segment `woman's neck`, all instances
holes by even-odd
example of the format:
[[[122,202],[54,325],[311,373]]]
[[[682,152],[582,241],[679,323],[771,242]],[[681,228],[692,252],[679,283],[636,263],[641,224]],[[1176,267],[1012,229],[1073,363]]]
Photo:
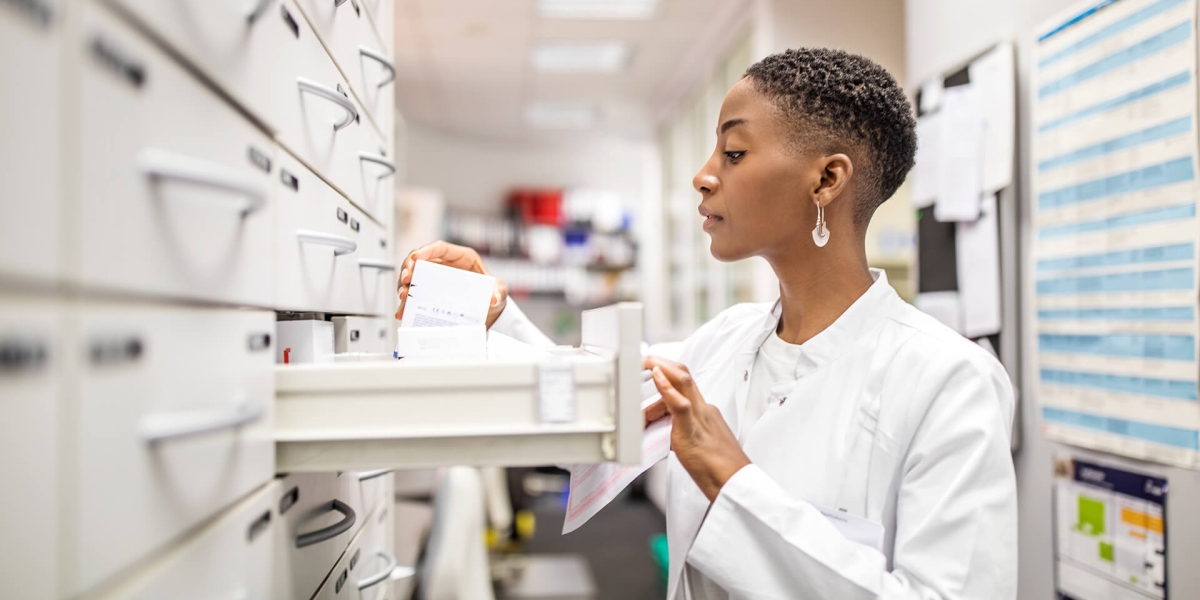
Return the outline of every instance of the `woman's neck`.
[[[866,263],[865,253],[843,253],[831,248],[824,248],[818,254],[819,260],[815,261],[810,256],[803,260],[769,260],[780,283],[781,317],[777,332],[781,339],[796,344],[802,344],[833,324],[875,282]]]

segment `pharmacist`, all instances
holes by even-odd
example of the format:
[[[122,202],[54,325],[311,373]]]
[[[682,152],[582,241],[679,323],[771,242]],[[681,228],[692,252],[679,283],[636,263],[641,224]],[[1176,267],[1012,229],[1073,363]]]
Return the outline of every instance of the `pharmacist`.
[[[874,210],[897,190],[913,164],[916,142],[911,106],[892,76],[871,61],[839,51],[806,48],[773,55],[752,66],[727,95],[717,122],[718,146],[693,181],[700,194],[699,212],[715,258],[728,262],[757,256],[767,260],[780,280],[780,299],[774,303],[738,305],[726,310],[681,343],[653,347],[646,361],[663,400],[647,409],[647,420],[672,416],[667,509],[671,599],[1013,599],[1016,593],[1016,489],[1008,442],[1015,401],[1005,370],[989,353],[899,299],[881,271],[869,270],[865,258],[865,230]],[[549,343],[510,300],[500,282],[488,321],[495,329],[531,343]],[[487,272],[475,251],[439,242],[415,251],[404,264],[399,284],[402,302],[415,258]]]

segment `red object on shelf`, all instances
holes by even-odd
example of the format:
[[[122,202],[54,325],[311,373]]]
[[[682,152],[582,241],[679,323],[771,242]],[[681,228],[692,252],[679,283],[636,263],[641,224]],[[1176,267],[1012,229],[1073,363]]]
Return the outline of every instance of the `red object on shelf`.
[[[547,225],[557,227],[562,225],[562,212],[563,190],[553,188],[516,188],[509,193],[508,200],[508,207],[519,215],[523,224]]]

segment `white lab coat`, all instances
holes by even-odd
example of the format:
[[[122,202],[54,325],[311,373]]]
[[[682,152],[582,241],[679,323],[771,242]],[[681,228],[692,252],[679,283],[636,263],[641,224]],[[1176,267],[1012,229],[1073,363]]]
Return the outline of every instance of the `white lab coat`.
[[[670,562],[668,599],[708,599],[703,590],[719,586],[732,598],[763,599],[1015,599],[1017,563],[1015,477],[1008,444],[1015,400],[1005,370],[989,353],[906,303],[893,292],[881,271],[874,271],[875,284],[832,325],[803,345],[794,387],[783,403],[772,403],[742,443],[752,464],[735,473],[711,504],[671,453],[669,457],[667,520]],[[777,304],[740,304],[723,312],[683,342],[652,347],[651,352],[687,364],[707,402],[719,408],[733,431],[737,431],[757,350],[779,321]],[[816,507],[841,510],[884,526],[883,551],[848,540]],[[534,343],[546,339],[518,310],[507,309],[495,326],[499,331]]]

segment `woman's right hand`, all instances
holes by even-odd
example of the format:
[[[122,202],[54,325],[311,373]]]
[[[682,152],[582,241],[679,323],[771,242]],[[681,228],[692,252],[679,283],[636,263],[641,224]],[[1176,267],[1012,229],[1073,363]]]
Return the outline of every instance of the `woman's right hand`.
[[[400,305],[395,314],[397,320],[402,318],[415,263],[419,259],[490,276],[479,254],[472,248],[451,244],[444,241],[437,241],[419,248],[409,253],[402,264],[398,284],[398,293]],[[491,301],[486,326],[490,328],[503,311],[506,305],[509,289],[502,279],[496,278],[495,288]]]

